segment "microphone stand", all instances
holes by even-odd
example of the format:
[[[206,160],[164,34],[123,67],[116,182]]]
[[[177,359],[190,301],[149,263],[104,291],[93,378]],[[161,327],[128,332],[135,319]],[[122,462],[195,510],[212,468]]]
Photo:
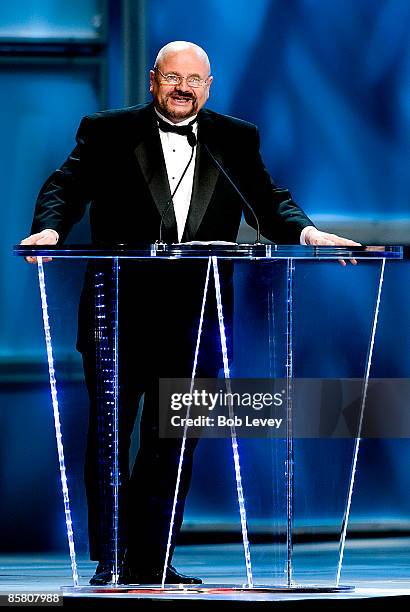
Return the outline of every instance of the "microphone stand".
[[[201,143],[209,155],[216,166],[221,172],[228,181],[235,191],[239,196],[246,206],[251,212],[255,220],[256,224],[256,239],[254,244],[258,246],[262,244],[260,240],[260,226],[258,218],[253,208],[239,189],[226,171],[220,163],[215,157],[205,142]]]

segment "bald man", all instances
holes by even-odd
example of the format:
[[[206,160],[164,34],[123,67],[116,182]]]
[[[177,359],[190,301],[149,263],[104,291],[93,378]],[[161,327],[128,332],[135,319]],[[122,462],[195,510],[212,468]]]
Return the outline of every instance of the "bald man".
[[[95,246],[122,244],[153,243],[160,238],[169,243],[196,240],[236,241],[242,213],[249,224],[255,228],[255,219],[210,156],[210,151],[224,166],[254,209],[264,236],[274,242],[321,245],[355,245],[352,241],[319,231],[292,199],[288,190],[274,186],[260,157],[258,131],[254,125],[204,109],[213,80],[208,57],[204,50],[192,43],[177,40],[160,49],[150,76],[151,103],[124,109],[100,112],[83,118],[77,133],[77,145],[64,164],[47,179],[38,196],[31,234],[22,244],[51,245],[65,241],[74,223],[82,217],[89,202],[92,241]],[[160,583],[162,577],[180,446],[180,440],[163,440],[158,437],[158,378],[190,377],[193,351],[192,331],[199,312],[203,275],[190,275],[185,262],[162,268],[122,264],[120,340],[120,471],[121,475],[119,536],[120,556],[124,563],[120,581],[128,583]],[[95,361],[99,340],[94,332],[94,306],[91,273],[89,269],[80,305],[78,347],[83,356],[85,376],[90,397],[90,416],[85,471],[89,516],[90,555],[99,563],[90,584],[101,585],[111,581],[112,551],[110,547],[112,502],[102,484],[98,424],[101,417]],[[185,500],[189,488],[195,440],[188,440],[166,574],[166,583],[199,584],[202,580],[179,574],[170,564],[177,537],[181,527]],[[145,395],[140,431],[140,446],[132,474],[128,469],[130,441],[140,398]],[[220,365],[209,359],[208,364],[200,373],[204,377],[216,376]]]

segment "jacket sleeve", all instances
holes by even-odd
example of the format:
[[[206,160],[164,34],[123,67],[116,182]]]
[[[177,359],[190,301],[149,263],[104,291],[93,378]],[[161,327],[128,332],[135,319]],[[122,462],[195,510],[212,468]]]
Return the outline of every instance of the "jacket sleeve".
[[[264,164],[259,151],[260,143],[258,130],[255,126],[248,140],[246,170],[243,175],[247,177],[243,184],[246,195],[258,219],[262,235],[274,242],[286,244],[299,244],[301,233],[304,227],[315,225],[298,205],[294,201],[289,190],[275,186]],[[255,218],[247,207],[243,207],[246,222],[256,229],[256,223]]]
[[[59,243],[64,242],[73,225],[83,217],[86,207],[92,196],[90,177],[88,170],[89,145],[88,140],[89,122],[88,118],[84,117],[78,129],[76,137],[76,146],[61,167],[51,174],[42,187],[37,198],[31,232],[36,233],[48,228],[56,230],[60,236]]]

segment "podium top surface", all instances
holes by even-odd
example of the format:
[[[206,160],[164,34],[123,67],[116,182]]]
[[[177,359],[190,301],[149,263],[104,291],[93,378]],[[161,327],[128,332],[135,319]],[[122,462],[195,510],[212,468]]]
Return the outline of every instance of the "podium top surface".
[[[119,245],[107,247],[99,247],[91,245],[34,246],[30,245],[18,245],[13,248],[13,253],[18,256],[30,256],[72,259],[108,259],[112,258],[129,259],[174,259],[178,258],[195,259],[202,259],[214,256],[221,259],[266,259],[270,260],[285,259],[319,260],[358,259],[392,259],[399,260],[408,258],[407,250],[401,246],[365,246],[349,248],[341,247],[262,244],[241,244],[218,242],[210,243],[196,243],[133,245]]]

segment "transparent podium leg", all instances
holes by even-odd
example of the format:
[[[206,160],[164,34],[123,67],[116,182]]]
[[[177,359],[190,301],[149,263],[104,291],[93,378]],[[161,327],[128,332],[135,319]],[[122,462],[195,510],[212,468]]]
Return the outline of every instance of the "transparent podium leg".
[[[120,485],[119,454],[119,358],[118,319],[119,271],[120,267],[118,258],[113,258],[111,270],[107,271],[108,278],[103,271],[95,271],[94,284],[95,325],[97,380],[97,399],[99,407],[99,437],[100,453],[104,453],[99,468],[99,487],[107,497],[110,517],[106,536],[110,542],[103,543],[105,556],[109,558],[111,567],[111,581],[114,586],[118,584],[120,565],[119,542],[119,507]]]
[[[191,378],[190,393],[192,393],[195,381],[206,303],[210,276],[211,264],[214,278],[218,319],[224,375],[227,388],[230,393],[230,375],[227,346],[224,323],[222,299],[217,257],[213,256],[208,259],[208,263],[205,281],[193,364]],[[234,425],[231,428],[231,440],[234,464],[237,495],[240,517],[247,578],[247,588],[253,588],[253,580],[245,503],[243,491],[238,444]],[[177,477],[167,543],[167,548],[162,577],[162,588],[165,584],[166,574],[169,559],[176,507],[178,498],[187,434],[187,424],[184,428],[178,467]],[[233,409],[230,403],[229,408],[229,416],[233,418]],[[188,406],[186,417],[190,417],[190,410]]]
[[[68,485],[67,480],[63,441],[60,418],[60,414],[55,373],[51,333],[49,320],[45,277],[42,256],[37,258],[39,284],[45,339],[47,355],[50,388],[54,419],[55,431],[62,491],[63,496],[66,528],[71,564],[73,583],[74,588],[78,586],[79,581],[74,540],[74,536]]]
[[[169,528],[166,552],[163,569],[161,585],[163,589],[166,581],[166,573],[169,561],[172,538],[173,533],[176,508],[180,486],[183,463],[185,451],[187,432],[187,424],[185,423],[181,445],[181,449],[179,458],[177,476],[175,489],[171,516]],[[203,324],[205,308],[208,290],[210,272],[211,258],[209,258],[207,268],[203,295],[196,342],[194,358],[191,377],[190,392],[192,395],[196,373],[198,360],[199,350]],[[187,408],[187,420],[190,415],[190,407]]]
[[[292,408],[293,386],[293,285],[295,268],[293,258],[287,261],[286,279],[287,285],[286,291],[287,295],[286,324],[286,428],[286,489],[287,511],[287,527],[286,531],[287,547],[286,570],[287,586],[291,588],[293,581],[292,562],[293,540],[293,516],[294,494],[294,457],[293,434],[293,413]]]
[[[119,449],[118,435],[119,419],[118,411],[119,403],[119,355],[118,332],[118,325],[119,313],[118,308],[119,286],[119,259],[114,257],[113,262],[114,300],[114,346],[113,357],[114,365],[114,380],[113,384],[114,398],[113,430],[112,434],[113,442],[112,473],[113,501],[113,525],[114,547],[114,559],[112,571],[113,584],[118,584],[119,574],[119,549],[118,545],[119,527],[119,462],[118,463]]]
[[[247,521],[245,502],[243,491],[240,461],[235,425],[231,425],[230,429],[231,433],[231,440],[235,473],[235,477],[240,518],[245,561],[247,578],[247,588],[253,588],[253,579]],[[217,310],[219,326],[225,383],[229,394],[231,394],[230,377],[230,372],[228,360],[228,355],[221,295],[221,290],[217,258],[213,255],[212,259],[217,305]],[[233,423],[233,415],[232,399],[228,404],[229,416]]]
[[[354,448],[345,509],[342,524],[342,528],[339,546],[339,555],[336,578],[336,587],[339,586],[345,546],[350,511],[357,466],[358,456],[360,445],[364,413],[366,402],[369,378],[372,361],[375,338],[377,327],[385,268],[385,259],[382,259],[377,294],[374,311],[370,339],[367,353],[360,408],[357,433]]]

